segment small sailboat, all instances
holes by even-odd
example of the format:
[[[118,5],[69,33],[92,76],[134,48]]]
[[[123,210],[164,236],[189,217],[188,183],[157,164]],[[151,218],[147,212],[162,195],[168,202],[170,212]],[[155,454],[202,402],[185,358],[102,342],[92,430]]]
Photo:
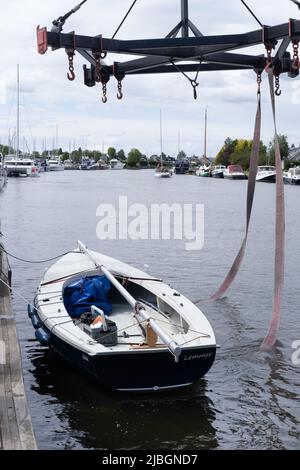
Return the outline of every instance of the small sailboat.
[[[216,351],[216,342],[212,327],[202,312],[185,297],[163,281],[108,256],[89,250],[79,241],[75,250],[65,255],[46,272],[38,288],[34,306],[29,306],[28,312],[35,330],[36,337],[41,343],[54,349],[68,362],[97,379],[103,385],[121,391],[156,391],[180,388],[192,384],[206,374],[214,362]]]
[[[6,165],[7,176],[16,176],[35,177],[39,176],[39,169],[32,158],[25,156],[20,154],[20,80],[19,65],[17,65],[17,125],[16,136],[17,140],[16,145],[16,151],[15,155],[8,155],[5,159],[5,167]]]
[[[211,167],[209,161],[207,157],[207,108],[205,111],[205,122],[204,141],[204,154],[202,159],[203,163],[196,171],[196,176],[203,177],[210,177],[211,175]]]
[[[162,140],[163,142],[162,135],[162,113],[160,109],[160,145],[161,149],[160,156],[160,164],[159,162],[155,171],[155,177],[160,178],[170,178],[172,175],[172,171],[164,166],[163,159],[163,147]]]

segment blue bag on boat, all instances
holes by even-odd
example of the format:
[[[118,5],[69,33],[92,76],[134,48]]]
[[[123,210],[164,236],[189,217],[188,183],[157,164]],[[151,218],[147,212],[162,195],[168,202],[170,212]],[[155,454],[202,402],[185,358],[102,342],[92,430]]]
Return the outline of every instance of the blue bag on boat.
[[[104,276],[94,276],[90,277],[83,277],[73,282],[64,289],[64,300],[65,306],[69,314],[73,318],[78,318],[82,314],[90,311],[92,304],[102,310],[106,316],[112,313],[112,305],[108,298],[108,294],[111,287],[110,281]]]

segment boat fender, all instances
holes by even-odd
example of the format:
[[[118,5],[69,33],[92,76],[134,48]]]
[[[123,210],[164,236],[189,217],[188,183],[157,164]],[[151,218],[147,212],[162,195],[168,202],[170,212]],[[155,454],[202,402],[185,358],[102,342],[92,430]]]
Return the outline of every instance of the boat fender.
[[[33,324],[34,329],[36,329],[40,328],[41,324],[39,317],[34,313],[33,313],[30,318],[31,318],[32,326]]]
[[[31,304],[28,304],[27,308],[28,314],[28,316],[30,319],[33,314],[35,309],[34,308]]]
[[[36,339],[39,341],[42,346],[48,346],[49,344],[50,336],[51,335],[42,328],[38,328],[35,332]]]
[[[30,319],[33,315],[38,316],[37,311],[37,310],[33,305],[29,304],[28,305],[28,315]]]

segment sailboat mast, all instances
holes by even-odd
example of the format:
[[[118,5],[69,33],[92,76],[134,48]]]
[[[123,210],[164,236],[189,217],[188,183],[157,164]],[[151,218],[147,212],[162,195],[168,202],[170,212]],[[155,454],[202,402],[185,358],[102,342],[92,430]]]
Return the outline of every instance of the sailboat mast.
[[[20,127],[20,84],[19,65],[18,63],[17,68],[17,137],[16,154],[17,160],[19,157],[19,149],[20,141],[19,143]]]
[[[204,156],[205,162],[206,164],[207,156],[207,108],[205,111],[205,124],[204,141]]]
[[[163,145],[162,128],[162,112],[160,109],[160,155],[161,163],[162,165],[163,157]]]

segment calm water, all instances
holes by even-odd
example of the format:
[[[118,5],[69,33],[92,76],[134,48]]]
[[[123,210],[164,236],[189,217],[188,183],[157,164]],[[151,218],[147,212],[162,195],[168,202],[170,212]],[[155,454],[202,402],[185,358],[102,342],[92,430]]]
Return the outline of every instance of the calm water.
[[[270,353],[259,353],[259,346],[267,330],[272,305],[274,241],[274,185],[258,184],[254,212],[246,257],[239,275],[226,298],[203,308],[214,329],[220,347],[215,364],[205,378],[191,388],[183,391],[156,395],[125,395],[106,392],[68,367],[61,359],[38,344],[26,312],[26,303],[14,294],[14,305],[22,351],[25,379],[35,432],[40,449],[278,449],[300,449],[300,367],[292,364],[292,342],[300,339],[300,237],[300,219],[299,214],[300,188],[286,186],[287,212],[287,248],[285,297],[278,346]],[[149,265],[149,272],[163,278],[191,299],[206,297],[214,292],[222,280],[240,245],[243,236],[246,189],[246,182],[217,180],[178,175],[170,180],[157,180],[150,170],[135,172],[77,172],[47,173],[36,179],[11,179],[0,199],[0,211],[6,249],[28,259],[46,259],[72,249],[79,238],[92,248],[144,269],[144,264]],[[205,203],[205,247],[200,252],[186,251],[182,241],[99,241],[96,236],[96,208],[101,203],[117,202],[119,195],[127,195],[131,203]],[[30,302],[47,264],[31,265],[12,260],[13,287]]]

